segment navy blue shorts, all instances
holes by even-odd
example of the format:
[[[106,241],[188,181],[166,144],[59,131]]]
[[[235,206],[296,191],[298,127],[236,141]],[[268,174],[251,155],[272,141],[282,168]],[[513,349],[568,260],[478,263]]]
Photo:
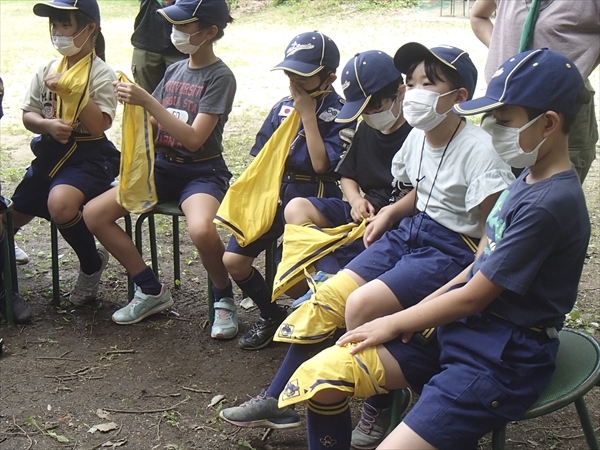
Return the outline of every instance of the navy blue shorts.
[[[437,328],[437,336],[424,345],[412,341],[408,344],[402,343],[399,339],[383,344],[398,362],[409,384],[420,396],[417,402],[404,419],[405,424],[433,446],[440,449],[476,449],[478,440],[483,436],[510,421],[519,420],[523,414],[539,397],[548,383],[554,370],[559,340],[550,338],[544,333],[517,326],[489,314],[480,314]]]
[[[112,168],[99,162],[91,161],[81,161],[75,164],[61,168],[51,180],[47,178],[46,173],[33,165],[28,168],[24,178],[17,187],[12,197],[14,204],[14,210],[24,214],[43,218],[50,220],[50,215],[47,204],[50,191],[57,185],[69,185],[75,187],[84,194],[85,203],[109,189],[114,180]]]
[[[320,198],[312,197],[307,199],[324,217],[328,222],[329,227],[331,228],[343,225],[354,221],[350,213],[352,208],[349,203],[341,199],[335,198]]]
[[[228,189],[231,176],[226,164],[222,157],[218,157],[204,161],[184,164],[170,161],[162,154],[158,153],[155,160],[154,177],[159,202],[176,201],[179,206],[192,195],[201,193],[211,195],[221,203]]]
[[[383,282],[394,294],[404,309],[414,305],[455,277],[465,268],[474,261],[475,250],[467,244],[461,235],[442,226],[425,214],[421,213],[415,216],[403,219],[395,230],[388,231],[367,249],[351,261],[345,268],[353,271],[368,282],[377,279]],[[410,222],[414,221],[411,229]],[[473,242],[474,247],[478,244]]]

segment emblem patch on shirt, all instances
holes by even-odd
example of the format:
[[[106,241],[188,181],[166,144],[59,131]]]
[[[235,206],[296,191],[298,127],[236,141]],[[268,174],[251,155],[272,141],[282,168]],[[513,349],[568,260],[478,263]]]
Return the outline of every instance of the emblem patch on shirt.
[[[294,109],[292,106],[286,105],[282,105],[280,110],[278,114],[280,116],[286,117],[289,116]]]
[[[334,120],[337,116],[339,114],[339,110],[331,107],[329,108],[328,108],[324,111],[318,116],[319,118],[320,119],[326,122],[330,122]]]

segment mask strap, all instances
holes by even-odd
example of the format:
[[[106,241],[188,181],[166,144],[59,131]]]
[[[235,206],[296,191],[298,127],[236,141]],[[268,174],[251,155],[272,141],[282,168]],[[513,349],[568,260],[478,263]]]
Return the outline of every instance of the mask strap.
[[[520,133],[524,131],[532,125],[546,113],[544,112],[536,117],[520,128],[518,129],[518,133]]]

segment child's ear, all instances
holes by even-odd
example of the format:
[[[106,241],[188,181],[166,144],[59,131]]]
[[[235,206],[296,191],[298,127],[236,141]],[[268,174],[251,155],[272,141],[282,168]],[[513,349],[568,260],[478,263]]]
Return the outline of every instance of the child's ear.
[[[218,34],[218,27],[215,25],[211,25],[211,26],[207,28],[207,30],[206,39],[210,41],[211,40]]]
[[[406,85],[404,84],[400,84],[398,88],[397,94],[397,98],[399,102],[402,102],[404,98],[406,90]]]
[[[467,101],[469,94],[466,88],[462,87],[460,88],[459,88],[457,92],[456,103],[461,103]]]
[[[326,79],[325,81],[328,86],[333,84],[337,78],[337,75],[334,73],[330,73]]]
[[[564,120],[564,115],[560,114],[553,111],[547,111],[540,120],[543,120],[544,125],[543,136],[544,138],[552,134],[561,129],[562,125],[562,120]]]

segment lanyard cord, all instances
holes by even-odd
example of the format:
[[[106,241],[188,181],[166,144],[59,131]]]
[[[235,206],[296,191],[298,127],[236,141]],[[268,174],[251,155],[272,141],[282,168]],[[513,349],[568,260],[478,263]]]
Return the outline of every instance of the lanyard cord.
[[[425,177],[421,177],[421,172],[426,136],[424,136],[420,157],[418,170],[415,189],[415,197],[413,205],[413,217],[411,220],[409,230],[409,248],[408,253],[412,253],[414,242],[420,231],[426,210],[430,200],[434,186],[436,181],[446,153],[461,124],[462,124],[463,119],[461,118],[456,128],[450,138],[443,151],[430,189],[424,206],[418,227],[415,234],[415,239],[412,235],[412,230],[415,212],[417,211],[418,191],[419,184]]]

